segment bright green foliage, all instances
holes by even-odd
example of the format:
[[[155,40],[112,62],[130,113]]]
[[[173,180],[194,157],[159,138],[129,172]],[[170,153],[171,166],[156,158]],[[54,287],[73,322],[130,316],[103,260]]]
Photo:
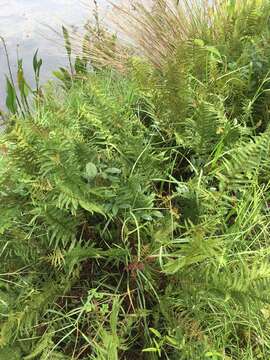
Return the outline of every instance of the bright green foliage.
[[[76,78],[62,89],[54,85],[47,89],[45,97],[32,115],[12,117],[4,135],[0,138],[0,254],[1,258],[0,283],[0,359],[92,359],[101,360],[134,359],[236,359],[270,359],[269,296],[270,279],[269,206],[270,137],[268,104],[270,63],[269,28],[270,9],[267,2],[247,2],[247,8],[231,1],[224,13],[224,21],[214,32],[208,31],[179,45],[174,57],[159,70],[140,57],[131,58],[125,74],[109,69],[89,73],[82,79]]]

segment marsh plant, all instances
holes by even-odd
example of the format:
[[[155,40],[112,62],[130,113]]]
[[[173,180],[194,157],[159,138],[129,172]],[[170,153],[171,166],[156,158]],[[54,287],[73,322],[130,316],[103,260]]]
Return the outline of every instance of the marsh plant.
[[[10,59],[8,49],[4,38],[0,36],[0,38],[6,59],[8,72],[6,76],[6,107],[8,111],[12,114],[18,114],[24,117],[30,114],[32,108],[31,103],[34,100],[37,106],[41,96],[40,78],[40,74],[42,65],[42,59],[38,58],[38,50],[34,53],[33,60],[33,68],[35,84],[34,89],[29,85],[24,73],[23,63],[23,59],[19,57],[19,54],[17,55],[16,74],[12,72]]]
[[[52,85],[44,92],[43,101],[30,112],[13,116],[0,140],[0,254],[1,258],[0,293],[0,359],[94,359],[98,360],[137,359],[204,360],[270,359],[269,297],[270,271],[269,215],[270,211],[270,138],[269,119],[270,73],[270,5],[266,0],[238,0],[218,3],[171,2],[157,1],[154,11],[140,3],[128,10],[123,7],[117,13],[130,23],[124,41],[105,31],[92,38],[90,28],[83,41],[84,59],[88,64],[81,76],[74,76],[73,64],[66,71],[73,80],[63,77],[63,86]],[[129,31],[135,25],[135,35]],[[68,31],[64,33],[68,45]]]

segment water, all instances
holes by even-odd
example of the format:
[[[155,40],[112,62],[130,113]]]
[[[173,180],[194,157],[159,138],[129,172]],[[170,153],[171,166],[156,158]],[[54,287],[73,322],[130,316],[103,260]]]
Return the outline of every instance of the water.
[[[20,56],[24,59],[24,67],[26,75],[30,83],[33,83],[32,60],[35,50],[39,47],[39,54],[43,61],[42,73],[41,74],[43,82],[52,77],[52,71],[58,67],[63,65],[67,65],[67,61],[63,47],[63,40],[47,27],[49,26],[60,32],[62,23],[68,27],[72,27],[74,32],[80,32],[91,11],[90,7],[94,0],[87,0],[90,6],[83,6],[79,0],[0,0],[0,35],[4,37],[6,41],[13,71],[17,70],[16,69],[17,48]],[[5,78],[4,74],[8,71],[2,45],[0,48],[0,108],[4,106],[5,100]],[[105,10],[105,0],[100,0],[99,3]]]

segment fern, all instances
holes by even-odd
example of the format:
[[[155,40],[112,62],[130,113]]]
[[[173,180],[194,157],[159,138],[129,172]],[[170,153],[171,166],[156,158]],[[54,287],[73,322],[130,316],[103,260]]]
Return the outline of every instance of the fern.
[[[88,58],[89,33],[84,39],[83,70],[78,73],[79,59],[71,74],[65,69],[59,70],[64,87],[53,84],[47,86],[44,97],[28,116],[11,116],[0,139],[0,357],[55,359],[125,359],[144,356],[148,359],[202,359],[211,358],[250,359],[268,359],[270,355],[269,306],[269,116],[268,112],[269,84],[269,4],[265,1],[229,1],[213,7],[192,3],[174,5],[160,0],[152,12],[141,4],[131,13],[126,9],[125,18],[136,23],[133,52],[115,37],[102,31],[94,45],[102,59]],[[130,56],[120,61],[122,54],[112,55],[112,49],[120,49]],[[105,61],[109,66],[101,70],[99,65]],[[86,63],[94,65],[90,72]]]
[[[241,142],[235,149],[231,150],[230,154],[225,156],[220,167],[218,175],[222,183],[227,184],[231,187],[244,185],[253,182],[255,177],[256,178],[260,176],[261,181],[267,180],[266,174],[269,169],[269,159],[268,161],[269,153],[269,132],[267,131],[254,139],[250,139],[249,141]]]

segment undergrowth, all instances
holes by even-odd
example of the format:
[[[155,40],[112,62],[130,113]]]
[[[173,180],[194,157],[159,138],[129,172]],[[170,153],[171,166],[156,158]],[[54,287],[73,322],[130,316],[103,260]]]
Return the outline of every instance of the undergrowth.
[[[0,254],[1,258],[0,293],[0,360],[21,359],[94,359],[98,360],[137,359],[248,359],[270,359],[269,303],[270,269],[269,258],[270,164],[269,93],[270,87],[269,2],[263,1],[229,1],[216,8],[209,19],[193,22],[189,34],[168,47],[170,57],[163,46],[161,55],[149,50],[149,44],[123,61],[120,72],[113,59],[105,68],[99,67],[96,59],[77,76],[61,69],[63,86],[51,85],[44,90],[42,98],[30,112],[10,116],[0,142]],[[156,39],[167,17],[161,0],[154,13],[139,7],[152,26],[152,39]],[[168,21],[163,31],[171,31]]]

